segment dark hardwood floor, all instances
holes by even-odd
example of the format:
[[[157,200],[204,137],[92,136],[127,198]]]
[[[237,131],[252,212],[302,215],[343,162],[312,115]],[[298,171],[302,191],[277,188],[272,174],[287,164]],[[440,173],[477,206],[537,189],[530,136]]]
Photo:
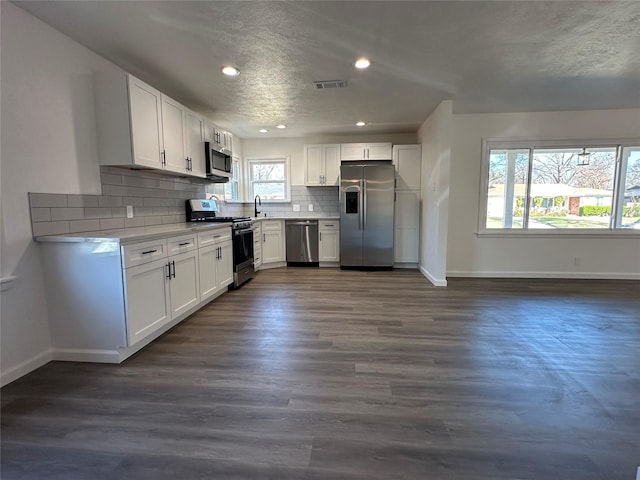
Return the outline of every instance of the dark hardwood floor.
[[[364,272],[301,268],[264,271],[241,289],[227,293],[121,365],[80,364],[53,362],[2,389],[1,479],[246,479],[595,480],[634,480],[640,460],[640,282],[451,279],[449,288],[434,288],[416,271]]]

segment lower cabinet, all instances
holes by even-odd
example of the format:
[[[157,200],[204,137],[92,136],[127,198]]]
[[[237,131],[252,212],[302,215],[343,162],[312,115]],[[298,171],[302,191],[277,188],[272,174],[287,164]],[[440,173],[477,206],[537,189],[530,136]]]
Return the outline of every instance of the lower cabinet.
[[[339,262],[339,223],[337,219],[336,221],[319,221],[319,260],[320,264],[325,263],[330,263],[334,264]]]
[[[262,263],[262,235],[261,222],[257,221],[259,222],[255,222],[253,236],[254,234],[254,269],[257,270],[261,267]]]
[[[285,262],[285,245],[283,229],[284,222],[281,220],[263,220],[261,226],[263,243],[262,244],[262,261],[263,267],[267,264],[278,264],[279,267],[281,262]]]
[[[205,301],[219,292],[233,282],[233,263],[232,240],[224,240],[224,241],[203,247],[199,249],[198,254],[199,273],[201,294],[200,300]]]

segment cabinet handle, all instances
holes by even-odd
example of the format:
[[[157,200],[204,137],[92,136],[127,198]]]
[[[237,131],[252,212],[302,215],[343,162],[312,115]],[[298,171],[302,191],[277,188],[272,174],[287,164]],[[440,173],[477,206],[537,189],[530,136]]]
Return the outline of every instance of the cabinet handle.
[[[189,157],[189,170],[192,171],[193,171],[192,164],[192,157]]]
[[[219,259],[222,260],[222,247],[218,247],[219,249]]]
[[[264,233],[263,234],[263,242],[266,242],[266,237]]]
[[[168,262],[166,265],[168,273],[167,272],[166,278],[169,279],[171,278],[171,262]]]
[[[365,158],[366,160],[367,156],[366,148],[363,148],[363,158]]]
[[[157,252],[157,249],[151,249],[153,250],[149,250],[141,252],[142,254],[143,255]]]
[[[180,242],[178,246],[185,246],[190,244],[190,242],[182,242],[181,244]]]
[[[323,226],[328,227],[334,227],[334,224],[326,224]]]
[[[172,277],[175,278],[176,278],[176,274],[175,261],[172,261],[171,263],[173,266],[173,270]]]
[[[322,239],[322,235],[320,231],[319,233],[319,240],[321,243]]]
[[[166,166],[166,152],[164,149],[161,153],[162,159],[162,165],[165,166]]]

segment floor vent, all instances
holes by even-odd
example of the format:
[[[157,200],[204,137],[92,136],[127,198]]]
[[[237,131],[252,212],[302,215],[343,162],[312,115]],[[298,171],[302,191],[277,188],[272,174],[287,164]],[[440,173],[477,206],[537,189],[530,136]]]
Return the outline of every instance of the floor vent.
[[[347,80],[330,80],[328,81],[314,81],[313,83],[316,89],[320,89],[341,88],[347,88]]]

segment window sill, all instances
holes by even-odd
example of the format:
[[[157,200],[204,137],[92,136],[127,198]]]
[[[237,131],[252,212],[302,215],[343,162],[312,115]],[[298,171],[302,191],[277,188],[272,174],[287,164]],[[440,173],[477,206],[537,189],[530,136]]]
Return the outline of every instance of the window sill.
[[[612,230],[604,229],[601,231],[582,229],[568,230],[570,229],[544,230],[533,229],[531,230],[519,230],[515,231],[500,229],[495,229],[495,231],[484,230],[475,232],[476,236],[486,238],[574,238],[578,237],[587,238],[633,238],[640,239],[640,230],[628,229],[620,229]]]
[[[261,204],[287,203],[291,203],[291,199],[287,199],[283,200],[261,200]],[[226,200],[225,203],[236,204],[254,204],[254,200]]]

